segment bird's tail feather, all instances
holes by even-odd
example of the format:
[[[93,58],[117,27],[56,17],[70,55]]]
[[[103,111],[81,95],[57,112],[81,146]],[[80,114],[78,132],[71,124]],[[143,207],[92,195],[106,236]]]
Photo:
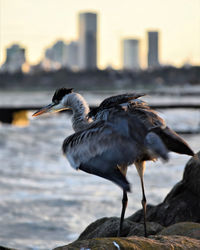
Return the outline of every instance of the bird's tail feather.
[[[174,131],[168,127],[164,128],[165,129],[159,128],[158,127],[154,129],[151,130],[153,131],[160,136],[160,137],[166,146],[168,150],[172,151],[177,153],[184,154],[192,156],[194,156],[194,152],[193,151],[189,146],[186,141],[182,138]]]

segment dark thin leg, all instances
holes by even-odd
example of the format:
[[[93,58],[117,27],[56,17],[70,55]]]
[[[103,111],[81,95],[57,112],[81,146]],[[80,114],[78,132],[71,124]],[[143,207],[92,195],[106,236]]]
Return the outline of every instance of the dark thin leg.
[[[127,193],[124,189],[123,191],[122,206],[121,216],[120,221],[120,225],[119,230],[117,236],[120,237],[122,233],[123,227],[123,223],[125,214],[126,206],[127,208],[128,198]]]
[[[143,209],[144,223],[144,236],[147,237],[147,233],[146,220],[146,200],[144,188],[143,178],[141,178],[142,192],[142,201],[141,201]]]

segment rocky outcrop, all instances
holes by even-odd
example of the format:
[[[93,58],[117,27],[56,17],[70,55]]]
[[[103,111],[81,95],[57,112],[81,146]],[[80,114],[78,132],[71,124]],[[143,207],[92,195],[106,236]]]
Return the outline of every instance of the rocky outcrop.
[[[120,221],[119,218],[115,217],[108,218],[104,217],[106,218],[102,218],[89,225],[81,234],[78,239],[79,240],[96,238],[105,237],[113,237],[117,236],[117,234],[119,226]],[[130,230],[131,226],[133,226],[138,223],[136,223],[129,221],[125,220],[127,221],[124,221],[123,230],[122,236],[127,236]]]
[[[110,218],[103,218],[96,221],[88,226],[75,242],[63,247],[56,248],[57,250],[80,249],[90,249],[94,250],[101,249],[152,249],[200,249],[200,224],[196,222],[200,222],[200,152],[189,160],[185,168],[182,180],[174,186],[162,203],[156,206],[148,205],[147,210],[147,232],[150,236],[147,238],[137,236],[143,236],[144,232],[143,219],[143,211],[140,210],[131,216],[125,219],[124,226],[122,234],[123,238],[116,238],[119,225],[119,218],[114,217]]]
[[[144,236],[144,224],[142,223],[135,223],[135,225],[131,227],[127,236]],[[147,222],[147,235],[155,235],[161,231],[164,227],[159,224],[155,222]]]
[[[135,236],[124,238],[99,238],[88,240],[76,241],[66,246],[55,248],[55,250],[81,250],[79,249],[86,250],[109,250],[123,250],[127,249],[132,250],[130,249],[137,250],[145,249],[152,250],[191,250],[195,250],[200,249],[200,241],[198,240],[180,236],[166,236],[161,235],[157,236],[153,236],[150,238],[139,237]]]
[[[17,250],[13,248],[8,248],[3,246],[0,246],[0,250]]]
[[[194,238],[200,240],[200,225],[199,223],[187,222],[183,222],[175,224],[163,229],[159,234],[160,235],[173,235],[186,236],[192,238]]]
[[[112,218],[103,218],[96,221],[89,225],[81,234],[78,239],[79,240],[91,239],[95,238],[106,237],[116,237],[119,227],[119,222],[120,222],[119,218],[115,217],[110,217]],[[133,222],[127,219],[125,219],[123,227],[122,237],[132,236],[133,235],[140,236],[144,236],[144,227],[143,223],[139,223]],[[157,223],[151,222],[147,222],[147,231],[148,235],[154,235],[161,231],[164,227]]]
[[[174,186],[162,203],[156,206],[148,205],[147,208],[147,230],[148,235],[154,235],[160,232],[163,228],[176,223],[181,222],[187,221],[196,222],[200,222],[200,151],[195,157],[191,158],[186,165],[182,180]],[[113,217],[111,218],[103,218],[96,221],[88,226],[80,236],[78,240],[89,239],[101,237],[116,237],[119,226],[119,218]],[[143,212],[144,211],[140,210],[129,217],[125,219],[124,224],[122,235],[124,237],[133,235],[142,236],[144,235],[143,218]]]

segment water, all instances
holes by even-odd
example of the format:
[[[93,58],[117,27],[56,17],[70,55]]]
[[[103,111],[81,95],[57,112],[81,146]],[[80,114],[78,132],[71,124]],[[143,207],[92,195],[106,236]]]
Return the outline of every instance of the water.
[[[61,147],[63,139],[67,136],[72,133],[70,120],[70,116],[63,114],[59,115],[55,115],[39,117],[36,119],[30,119],[30,126],[22,128],[3,124],[0,125],[0,221],[1,228],[0,233],[0,245],[12,247],[19,249],[51,249],[58,246],[66,244],[76,239],[88,224],[101,217],[106,216],[119,216],[121,208],[121,199],[122,193],[120,189],[110,182],[101,178],[86,174],[80,171],[73,170],[69,165],[66,159],[62,156]],[[184,167],[190,157],[171,153],[171,161],[165,164],[159,161],[155,163],[148,163],[145,175],[145,180],[146,192],[148,203],[156,204],[162,201],[165,196],[176,182],[181,179]],[[194,129],[198,126],[199,118],[199,113],[196,111],[186,111],[174,110],[161,113],[172,127],[184,129],[190,128]],[[138,176],[134,167],[129,168],[128,178],[132,186],[132,192],[129,196],[129,202],[127,212],[127,217],[141,207],[141,190]],[[196,152],[199,148],[200,135],[183,136]],[[43,94],[35,94],[37,103],[48,104],[51,98],[52,93],[47,93]],[[27,94],[20,93],[17,99],[13,99],[15,95],[13,93],[6,99],[9,104],[9,97],[14,103],[27,102]],[[101,100],[97,96],[87,94],[86,97],[92,104]],[[1,102],[6,104],[2,94]],[[149,96],[148,101],[154,101]],[[34,94],[31,100],[34,102]],[[165,99],[171,100],[169,96]],[[159,101],[159,96],[156,101]]]

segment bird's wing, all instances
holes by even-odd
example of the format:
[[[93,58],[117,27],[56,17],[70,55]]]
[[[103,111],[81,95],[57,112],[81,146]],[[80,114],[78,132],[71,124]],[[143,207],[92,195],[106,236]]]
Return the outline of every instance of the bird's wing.
[[[73,168],[82,170],[89,173],[100,176],[107,179],[112,181],[124,189],[129,190],[129,184],[126,179],[124,175],[119,170],[118,166],[123,165],[127,166],[134,162],[139,154],[139,147],[136,141],[131,137],[129,129],[129,125],[127,119],[119,118],[121,119],[117,119],[112,123],[101,121],[94,124],[87,129],[76,133],[66,138],[63,144],[63,151],[70,163]]]
[[[98,107],[93,109],[89,112],[88,117],[93,117],[98,114],[97,113],[102,111],[106,109],[108,109],[114,107],[118,105],[127,103],[128,104],[129,102],[138,98],[146,95],[147,94],[139,93],[127,93],[125,94],[117,95],[109,97],[103,100]]]
[[[111,106],[120,104],[125,103],[138,98],[146,95],[143,93],[127,93],[125,94],[117,95],[109,97],[103,100],[99,106],[99,107],[106,108],[111,107]]]

